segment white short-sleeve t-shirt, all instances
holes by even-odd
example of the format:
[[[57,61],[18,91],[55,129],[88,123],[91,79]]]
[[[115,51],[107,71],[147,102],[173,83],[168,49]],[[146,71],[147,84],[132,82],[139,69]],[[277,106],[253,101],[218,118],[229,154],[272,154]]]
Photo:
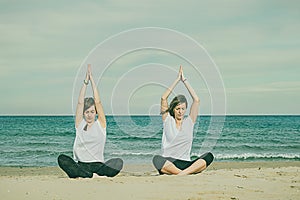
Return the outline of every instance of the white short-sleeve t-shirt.
[[[190,161],[190,154],[192,145],[193,137],[193,132],[194,124],[190,116],[186,117],[183,121],[180,130],[177,129],[175,120],[171,115],[170,117],[169,112],[166,118],[163,123],[162,149],[162,156],[175,158],[177,159]]]
[[[103,128],[98,120],[95,121],[95,122],[87,131],[83,130],[86,125],[86,121],[82,120],[78,127],[77,129],[76,127],[76,137],[74,142],[73,151],[73,156],[76,161],[87,162],[104,162],[104,148],[106,140],[106,128]]]

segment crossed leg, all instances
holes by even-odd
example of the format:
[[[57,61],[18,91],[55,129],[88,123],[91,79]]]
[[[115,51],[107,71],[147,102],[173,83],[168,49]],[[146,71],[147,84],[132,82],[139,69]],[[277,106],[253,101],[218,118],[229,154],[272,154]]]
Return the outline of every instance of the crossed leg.
[[[123,167],[123,160],[119,158],[114,158],[105,162],[103,165],[96,173],[100,176],[114,177],[115,176],[120,172]]]
[[[100,176],[114,177],[115,176],[120,172],[123,167],[123,160],[119,158],[114,158],[109,160],[104,163],[98,162],[87,163],[81,162],[76,162],[70,157],[63,154],[58,157],[58,162],[59,166],[69,177],[70,178],[92,178],[94,173],[98,174]]]
[[[157,155],[153,157],[153,163],[155,167],[159,172],[161,174],[166,174],[183,175],[194,174],[199,173],[206,169],[211,163],[212,162],[214,157],[213,157],[212,153],[208,152],[200,156],[200,157],[193,161],[188,161],[180,160],[169,157],[165,157],[159,156]]]

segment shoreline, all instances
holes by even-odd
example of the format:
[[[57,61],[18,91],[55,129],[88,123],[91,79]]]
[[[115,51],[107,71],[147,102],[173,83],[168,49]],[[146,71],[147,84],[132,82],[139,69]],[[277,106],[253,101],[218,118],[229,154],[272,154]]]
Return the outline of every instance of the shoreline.
[[[31,199],[35,200],[44,199],[94,199],[139,200],[147,199],[170,200],[178,200],[187,199],[192,200],[215,199],[230,199],[234,200],[243,199],[298,199],[300,192],[300,161],[290,162],[215,162],[200,174],[183,176],[158,175],[153,166],[149,165],[125,165],[123,171],[115,177],[111,178],[105,177],[100,177],[89,179],[69,179],[63,171],[57,167],[0,167],[0,194],[2,199]]]
[[[256,168],[260,170],[260,169],[265,168],[272,168],[295,167],[300,167],[300,161],[254,161],[250,162],[242,161],[229,161],[231,162],[217,161],[219,162],[214,162],[204,171],[210,171],[226,169],[228,170]],[[50,176],[66,176],[62,170],[57,166],[0,166],[0,177],[3,176],[41,176],[45,175]],[[153,175],[157,174],[157,172],[152,164],[125,164],[121,172],[118,176],[146,176]]]
[[[217,114],[211,115],[213,114],[199,114],[198,117],[203,116],[209,116],[207,117],[214,116],[219,116],[223,117],[230,116],[270,116],[300,116],[300,114],[290,114],[286,113],[266,114],[250,114],[252,113],[246,114],[242,114],[232,113],[230,114],[224,114],[226,115]],[[50,117],[75,117],[75,113],[73,114],[0,114],[0,117],[15,117],[13,116],[20,117],[45,117],[43,116]],[[115,117],[113,116],[119,117],[123,117],[138,116],[136,117],[144,116],[148,116],[153,117],[151,116],[157,117],[155,116],[159,117],[162,116],[158,114],[153,115],[145,114],[135,114],[131,115],[125,114],[118,114],[116,115],[110,114],[105,115],[109,117]]]

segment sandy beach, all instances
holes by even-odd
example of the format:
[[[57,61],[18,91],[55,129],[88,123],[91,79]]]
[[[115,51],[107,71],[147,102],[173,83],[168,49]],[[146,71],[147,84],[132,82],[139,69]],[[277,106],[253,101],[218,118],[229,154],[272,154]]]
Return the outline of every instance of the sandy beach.
[[[185,176],[169,176],[167,175],[159,176],[151,165],[137,165],[139,166],[128,165],[124,166],[123,172],[113,178],[104,177],[89,179],[70,179],[57,167],[0,167],[0,191],[1,199],[168,199],[172,200],[177,199],[187,199],[191,200],[212,199],[299,199],[300,193],[300,161],[293,162],[215,162],[205,171],[200,174]]]

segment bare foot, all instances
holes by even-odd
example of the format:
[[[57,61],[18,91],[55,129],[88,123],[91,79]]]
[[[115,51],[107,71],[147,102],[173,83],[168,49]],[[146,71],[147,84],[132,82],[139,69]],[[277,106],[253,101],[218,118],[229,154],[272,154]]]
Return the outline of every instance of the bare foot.
[[[93,172],[93,177],[91,178],[105,178],[105,176],[99,176],[98,174],[94,173]]]

